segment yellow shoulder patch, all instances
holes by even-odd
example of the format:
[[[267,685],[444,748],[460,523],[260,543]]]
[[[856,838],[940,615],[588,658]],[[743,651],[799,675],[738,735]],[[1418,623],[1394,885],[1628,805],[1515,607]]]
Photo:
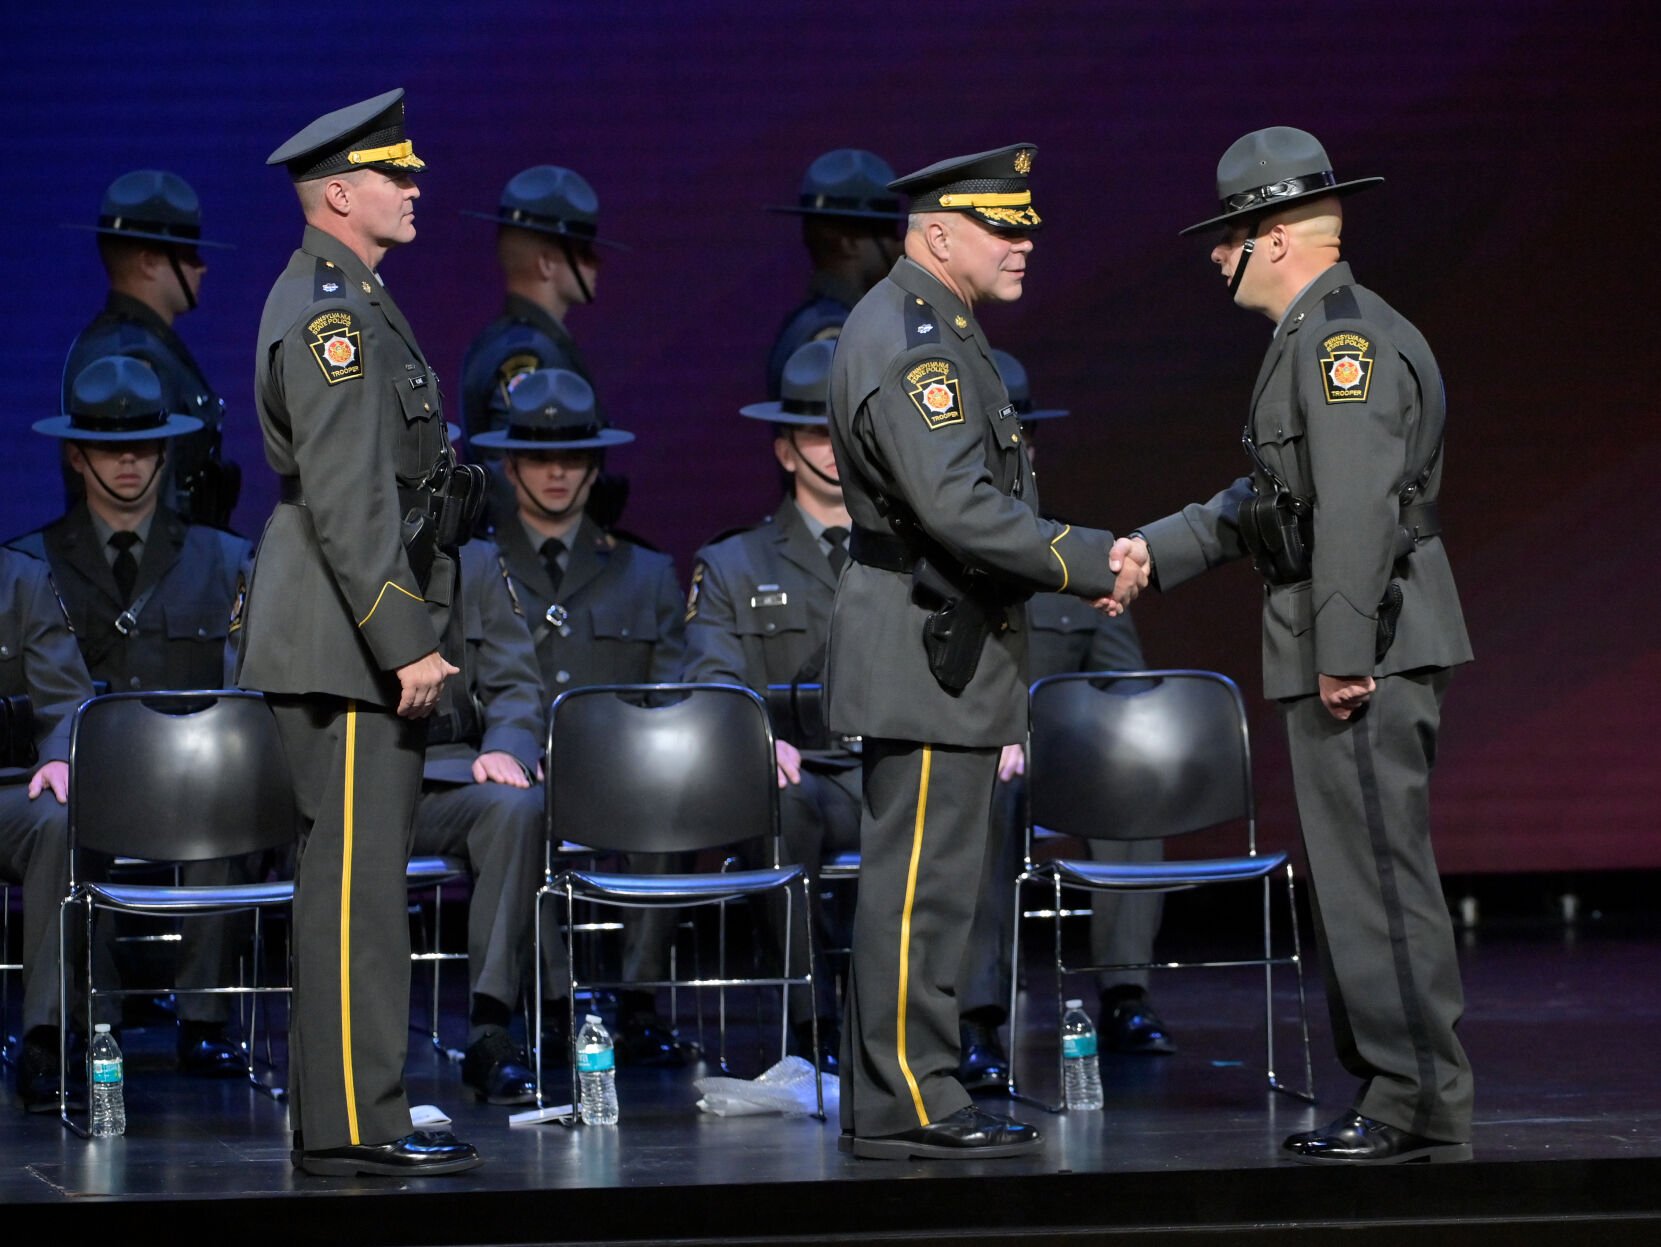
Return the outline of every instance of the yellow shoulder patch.
[[[918,364],[906,372],[905,379],[908,395],[931,431],[964,422],[959,381],[949,360],[941,359],[929,359]]]
[[[313,319],[305,328],[312,337],[309,346],[327,383],[331,385],[361,378],[364,374],[361,350],[361,335],[350,312],[345,310],[331,310]]]
[[[689,622],[696,617],[698,610],[698,604],[702,580],[705,574],[706,568],[704,562],[700,561],[694,566],[683,621]]]
[[[1318,363],[1326,403],[1364,403],[1367,399],[1373,363],[1371,342],[1362,335],[1351,332],[1338,332],[1324,339],[1321,344],[1322,355]]]

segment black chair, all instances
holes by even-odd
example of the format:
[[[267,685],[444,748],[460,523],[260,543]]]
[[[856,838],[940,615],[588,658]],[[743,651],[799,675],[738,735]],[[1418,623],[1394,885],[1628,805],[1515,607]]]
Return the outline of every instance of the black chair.
[[[412,856],[406,867],[406,884],[411,896],[411,917],[418,934],[412,941],[411,969],[430,968],[430,995],[426,1034],[435,1051],[453,1061],[460,1061],[463,1053],[445,1044],[440,1032],[441,972],[444,963],[468,960],[468,952],[445,948],[442,934],[442,917],[446,887],[469,878],[468,864],[461,858],[447,855]]]
[[[725,1056],[725,987],[778,987],[780,996],[780,1060],[788,1043],[787,989],[801,983],[812,989],[811,929],[805,875],[799,866],[781,866],[774,740],[764,701],[748,688],[719,684],[642,684],[583,687],[563,694],[553,702],[549,715],[546,759],[547,867],[536,910],[551,896],[564,896],[566,928],[576,927],[576,902],[631,908],[719,905],[782,890],[787,900],[785,967],[798,903],[802,937],[809,941],[808,971],[802,977],[727,977],[723,937],[716,977],[628,983],[577,981],[576,956],[567,959],[573,1109],[581,1098],[575,1060],[578,988],[624,987],[717,988],[722,992],[722,1060]],[[735,870],[729,857],[720,869],[678,874],[640,874],[573,867],[553,871],[557,852],[571,842],[597,853],[681,853],[707,856],[712,850],[764,845],[769,867]],[[538,1105],[542,1106],[541,923],[535,920],[535,1059]],[[823,1087],[816,1068],[819,1118],[823,1119]]]
[[[38,759],[34,736],[33,702],[27,694],[0,697],[0,766],[32,767]],[[10,913],[10,882],[0,877],[0,1036],[0,1063],[11,1064],[16,1037],[3,1029],[9,1022],[11,976],[22,972],[23,964],[4,960],[11,947]]]
[[[1239,690],[1227,677],[1208,671],[1073,672],[1040,680],[1030,687],[1026,850],[1023,868],[1016,881],[1012,960],[1019,969],[1021,917],[1041,917],[1053,920],[1058,1034],[1063,1010],[1065,974],[1130,969],[1261,966],[1263,970],[1267,1081],[1271,1088],[1311,1102],[1313,1081],[1293,871],[1287,852],[1259,853],[1247,721]],[[1262,886],[1262,956],[1188,962],[1153,962],[1134,965],[1069,965],[1064,959],[1061,920],[1064,888],[1096,892],[1168,892],[1255,882]],[[1244,853],[1235,857],[1121,864],[1069,858],[1035,861],[1034,841],[1047,833],[1081,839],[1165,839],[1237,823],[1244,826]],[[1305,1089],[1288,1088],[1275,1073],[1274,967],[1291,966],[1296,976],[1305,1071]],[[1270,882],[1282,878],[1290,924],[1290,954],[1274,953]],[[1017,1088],[1019,974],[1011,990],[1009,1094],[1023,1099]],[[1022,891],[1035,883],[1050,889],[1049,907],[1022,915]]]
[[[91,698],[76,709],[70,735],[69,890],[59,909],[61,1060],[69,1031],[68,938],[70,909],[84,911],[85,1014],[92,1019],[96,997],[155,994],[175,987],[98,989],[92,974],[92,930],[95,909],[183,920],[253,910],[255,935],[248,983],[194,990],[235,994],[252,1000],[290,988],[260,985],[260,914],[292,903],[291,880],[207,887],[101,881],[87,877],[86,853],[169,865],[257,854],[291,847],[298,828],[290,774],[274,718],[260,693],[230,690],[115,693]],[[245,1046],[250,1084],[280,1100],[283,1089],[265,1086],[255,1074],[252,1011]],[[66,1126],[85,1137],[89,1130],[71,1118],[60,1091],[60,1116]]]

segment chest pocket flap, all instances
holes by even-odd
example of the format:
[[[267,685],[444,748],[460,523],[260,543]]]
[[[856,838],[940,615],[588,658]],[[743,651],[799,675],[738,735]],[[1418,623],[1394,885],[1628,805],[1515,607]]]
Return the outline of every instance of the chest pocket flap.
[[[227,636],[230,608],[229,603],[221,607],[205,603],[170,604],[164,609],[168,640],[222,640]]]
[[[1290,402],[1282,399],[1261,403],[1254,413],[1252,422],[1253,436],[1259,446],[1284,445],[1305,435],[1305,421],[1302,408]]]
[[[752,591],[734,603],[734,631],[740,635],[765,637],[807,631],[809,624],[806,603],[782,590],[752,588]]]
[[[1034,598],[1028,603],[1028,614],[1032,630],[1067,634],[1094,632],[1097,626],[1098,615],[1084,600],[1072,598],[1061,600],[1054,595],[1045,594]]]
[[[659,639],[658,622],[649,602],[635,604],[597,603],[589,609],[593,636],[597,639],[654,643]]]

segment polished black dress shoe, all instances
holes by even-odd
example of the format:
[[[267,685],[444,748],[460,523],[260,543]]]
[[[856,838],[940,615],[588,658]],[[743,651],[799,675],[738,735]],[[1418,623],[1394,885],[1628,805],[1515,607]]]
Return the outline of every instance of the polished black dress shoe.
[[[958,1081],[970,1092],[998,1090],[1006,1090],[1009,1073],[1009,1061],[998,1034],[998,1028],[985,1022],[963,1019],[960,1023],[961,1056],[957,1074]]]
[[[240,1047],[229,1038],[223,1024],[182,1021],[179,1025],[177,1056],[179,1070],[188,1075],[207,1078],[247,1076],[248,1070],[247,1059]]]
[[[1142,996],[1113,1000],[1104,994],[1097,1032],[1111,1051],[1135,1055],[1167,1055],[1175,1053],[1177,1049],[1163,1022],[1146,997]]]
[[[818,1043],[816,1064],[821,1073],[834,1075],[839,1073],[841,1038],[838,1024],[834,1019],[820,1018],[817,1024]],[[814,1048],[812,1023],[805,1021],[793,1024],[792,1031],[794,1053],[806,1059],[812,1059],[809,1055]]]
[[[498,1030],[487,1033],[469,1045],[463,1056],[461,1074],[464,1084],[473,1089],[480,1100],[493,1105],[523,1105],[535,1101],[535,1080],[524,1052],[505,1031]]]
[[[1468,1161],[1473,1157],[1470,1144],[1433,1139],[1413,1134],[1362,1115],[1352,1110],[1319,1129],[1295,1134],[1284,1140],[1283,1147],[1298,1162],[1314,1164],[1371,1164],[1438,1163]]]
[[[16,1088],[25,1111],[31,1113],[57,1112],[59,1107],[59,1075],[58,1042],[55,1029],[44,1033],[41,1027],[20,1042],[15,1059]],[[69,1059],[71,1073],[67,1086],[67,1106],[72,1111],[84,1111],[87,1106],[87,1093],[84,1070],[84,1054],[72,1047]]]
[[[654,1013],[642,1013],[623,1018],[617,1043],[617,1056],[622,1063],[639,1067],[680,1068],[685,1062],[678,1041],[667,1024]]]
[[[318,1176],[347,1176],[362,1175],[415,1177],[453,1174],[477,1168],[483,1161],[473,1146],[459,1141],[449,1132],[416,1131],[390,1143],[349,1145],[330,1149],[299,1151],[297,1164],[304,1172]]]
[[[987,1112],[971,1104],[930,1125],[887,1136],[865,1137],[844,1133],[839,1140],[839,1149],[856,1157],[901,1160],[912,1158],[955,1159],[995,1158],[1025,1154],[1042,1143],[1042,1136],[1036,1128],[1009,1118]]]

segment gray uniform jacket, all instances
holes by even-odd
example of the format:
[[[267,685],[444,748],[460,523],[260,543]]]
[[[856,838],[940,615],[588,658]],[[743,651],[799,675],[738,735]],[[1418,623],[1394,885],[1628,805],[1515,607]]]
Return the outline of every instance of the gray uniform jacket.
[[[464,426],[468,438],[506,426],[508,385],[519,375],[534,370],[559,368],[592,380],[574,342],[561,323],[544,308],[521,296],[509,293],[502,314],[474,339],[463,358],[461,377]]]
[[[520,604],[509,587],[504,563],[493,543],[478,538],[462,545],[459,556],[466,637],[463,679],[447,681],[428,732],[434,741],[425,751],[424,781],[459,784],[473,783],[472,764],[482,752],[504,752],[514,757],[532,777],[541,754],[545,702],[531,638]]]
[[[991,358],[988,342],[967,306],[907,257],[858,304],[843,327],[831,371],[831,430],[846,503],[855,527],[889,533],[885,512],[897,505],[960,564],[984,570],[1010,601],[1039,590],[1062,591],[1093,598],[1110,593],[1115,579],[1107,564],[1113,535],[1040,518],[1036,485],[1019,433],[1019,421]],[[831,731],[951,745],[995,747],[1025,736],[1025,632],[1018,607],[1007,612],[1007,626],[987,640],[972,682],[957,696],[944,691],[929,670],[921,636],[931,608],[912,601],[912,576],[851,561],[841,580],[834,610],[827,677]]]
[[[1374,293],[1354,283],[1348,265],[1340,262],[1320,275],[1290,308],[1261,367],[1252,398],[1250,427],[1263,459],[1297,494],[1314,497],[1312,579],[1267,589],[1263,615],[1264,692],[1276,700],[1317,692],[1317,676],[1385,675],[1423,668],[1446,668],[1471,660],[1472,654],[1448,559],[1440,537],[1431,537],[1407,558],[1393,561],[1399,488],[1423,463],[1410,461],[1416,431],[1428,408],[1441,402],[1441,374],[1420,332]],[[1169,589],[1214,566],[1245,554],[1237,527],[1238,507],[1252,494],[1253,478],[1244,477],[1211,499],[1144,527],[1160,589]],[[1393,644],[1381,664],[1373,661],[1379,604],[1392,579],[1402,584],[1403,604]],[[1435,501],[1441,489],[1442,465],[1439,459],[1421,498]]]
[[[813,683],[821,678],[836,583],[830,563],[793,501],[787,498],[767,522],[705,546],[696,556],[686,615],[686,680],[740,683],[765,696],[768,684]],[[840,748],[825,760],[854,764],[856,757]]]
[[[602,532],[586,517],[572,533],[568,564],[556,596],[538,551],[534,550],[516,517],[498,528],[495,537],[532,634],[546,695],[551,699],[570,688],[612,683],[666,682],[678,678],[684,648],[683,599],[670,557]]]
[[[54,523],[8,544],[48,563],[92,678],[107,681],[111,690],[222,688],[226,682],[226,642],[234,606],[248,571],[250,547],[246,540],[202,525],[191,525],[165,507],[158,507],[145,540],[134,587],[134,601],[142,601],[133,630],[124,634],[116,624],[125,607],[85,502]]]
[[[332,695],[392,707],[400,700],[396,669],[439,649],[450,626],[456,571],[452,556],[438,551],[425,583],[419,582],[404,548],[401,491],[419,486],[439,463],[453,464],[435,375],[426,363],[408,323],[374,273],[340,242],[308,225],[302,243],[268,297],[259,331],[256,390],[267,461],[283,477],[297,477],[304,504],[279,503],[267,525],[258,548],[245,616],[240,685],[269,692]],[[445,657],[459,660],[459,644],[450,644]]]
[[[767,397],[772,400],[780,398],[783,372],[788,360],[795,350],[811,341],[835,339],[853,306],[859,301],[863,291],[834,274],[816,271],[810,283],[808,298],[787,317],[769,353],[767,369]]]
[[[1045,593],[1036,595],[1027,602],[1029,682],[1053,675],[1076,672],[1143,669],[1145,662],[1136,628],[1129,613],[1108,618],[1080,599],[1063,594]]]
[[[0,767],[0,784],[24,783],[45,761],[68,761],[71,720],[76,707],[93,694],[91,683],[70,627],[67,612],[55,594],[47,565],[14,550],[0,550],[0,697],[28,696],[32,704],[38,759],[32,767]],[[48,792],[40,799],[53,800]]]
[[[219,441],[225,405],[176,331],[142,301],[116,291],[109,291],[104,309],[83,329],[71,347],[66,360],[62,382],[63,410],[68,410],[69,391],[78,373],[96,359],[109,355],[133,356],[149,364],[159,379],[167,411],[201,419],[201,430],[169,440],[162,501],[182,513],[189,513],[183,483],[207,461]]]

